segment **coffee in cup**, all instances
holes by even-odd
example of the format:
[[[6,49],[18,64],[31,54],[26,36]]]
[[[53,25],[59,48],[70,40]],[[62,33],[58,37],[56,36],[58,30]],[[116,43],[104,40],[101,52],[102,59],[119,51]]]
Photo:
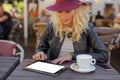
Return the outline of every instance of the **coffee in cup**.
[[[77,55],[76,58],[77,63],[80,69],[81,68],[89,68],[95,64],[96,62],[96,60],[91,57],[93,56],[86,54],[79,54],[81,55]]]

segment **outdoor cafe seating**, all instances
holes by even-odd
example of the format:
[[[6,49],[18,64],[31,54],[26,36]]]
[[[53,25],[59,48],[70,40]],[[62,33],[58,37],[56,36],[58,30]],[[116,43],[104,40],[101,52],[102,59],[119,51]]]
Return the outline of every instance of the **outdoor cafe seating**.
[[[61,65],[67,66],[67,69],[59,74],[58,76],[51,76],[44,74],[25,70],[23,68],[27,65],[35,61],[31,59],[26,59],[22,61],[22,63],[17,66],[15,70],[13,70],[11,74],[8,76],[6,80],[15,80],[13,79],[20,80],[25,80],[23,79],[29,80],[27,79],[32,80],[80,80],[78,79],[83,80],[119,80],[120,76],[118,72],[114,69],[110,70],[106,70],[96,65],[95,66],[95,71],[91,72],[86,74],[87,73],[82,73],[74,71],[72,69],[71,70],[69,66],[73,63],[75,63],[75,61],[67,62],[66,62],[63,64]],[[116,45],[118,43],[119,43],[120,38],[119,31],[115,33],[119,34],[117,36],[116,34],[113,38],[113,41],[111,38],[111,42],[113,42],[112,45],[113,47],[114,45],[114,41]],[[104,35],[109,33],[110,35],[110,31],[112,34],[113,30],[112,33],[110,29],[109,31],[107,30],[108,32],[105,33],[104,31],[102,34],[101,30],[103,31],[103,29],[98,29],[97,28],[97,33],[100,35]],[[113,63],[113,58],[112,61]],[[8,60],[10,60],[9,58]],[[45,29],[45,26],[44,27]],[[40,35],[39,36],[40,38]]]
[[[6,79],[11,73],[19,64],[20,63],[22,63],[24,58],[24,50],[21,45],[15,42],[7,40],[0,40],[0,80],[6,80]]]
[[[120,37],[120,30],[107,27],[96,27],[96,30],[98,34],[99,35],[106,46],[107,50],[110,51],[112,50],[114,44],[117,44],[119,47],[118,43],[119,45]],[[43,33],[46,26],[46,23],[42,23],[38,22],[39,23],[35,23],[33,26],[33,30],[34,29],[36,33],[36,37],[37,45],[35,46],[37,46],[40,40],[40,38],[42,34]],[[106,39],[106,38],[108,35],[109,39]]]
[[[120,30],[118,29],[111,28],[107,27],[98,27],[97,26],[96,31],[101,38],[105,44],[106,46],[107,44],[107,49],[112,50],[113,47],[116,43],[117,47],[119,47],[120,39]],[[106,39],[107,35],[110,39]]]
[[[120,55],[119,57],[120,49],[120,30],[118,29],[111,28],[105,27],[97,27],[96,30],[98,34],[98,36],[99,34],[101,38],[106,46],[109,56],[109,60],[108,64],[110,64],[110,68],[111,67],[115,68],[118,72],[120,72],[120,68],[118,67],[120,67],[119,63]],[[109,38],[110,39],[107,38],[108,36]]]

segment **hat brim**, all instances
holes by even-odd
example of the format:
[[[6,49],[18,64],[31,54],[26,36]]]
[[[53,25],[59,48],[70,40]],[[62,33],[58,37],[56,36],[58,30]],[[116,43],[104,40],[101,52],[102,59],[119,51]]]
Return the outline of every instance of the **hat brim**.
[[[83,4],[84,6],[84,3],[78,2],[71,2],[73,3],[69,2],[71,3],[57,3],[51,6],[45,8],[52,11],[61,11],[72,10],[77,8],[81,5]]]

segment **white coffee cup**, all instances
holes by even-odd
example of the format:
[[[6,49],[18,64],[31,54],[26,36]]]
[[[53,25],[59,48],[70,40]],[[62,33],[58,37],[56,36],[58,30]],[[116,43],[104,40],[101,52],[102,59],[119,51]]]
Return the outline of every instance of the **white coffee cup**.
[[[89,68],[95,64],[96,62],[96,60],[91,57],[93,56],[86,54],[81,54],[76,56],[77,63],[80,69],[81,68]]]

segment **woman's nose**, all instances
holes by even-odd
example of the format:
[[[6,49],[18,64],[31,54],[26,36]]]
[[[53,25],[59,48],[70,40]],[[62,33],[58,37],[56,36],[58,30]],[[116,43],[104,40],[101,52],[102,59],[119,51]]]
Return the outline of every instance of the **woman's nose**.
[[[61,13],[61,16],[64,18],[68,16],[66,13]]]

